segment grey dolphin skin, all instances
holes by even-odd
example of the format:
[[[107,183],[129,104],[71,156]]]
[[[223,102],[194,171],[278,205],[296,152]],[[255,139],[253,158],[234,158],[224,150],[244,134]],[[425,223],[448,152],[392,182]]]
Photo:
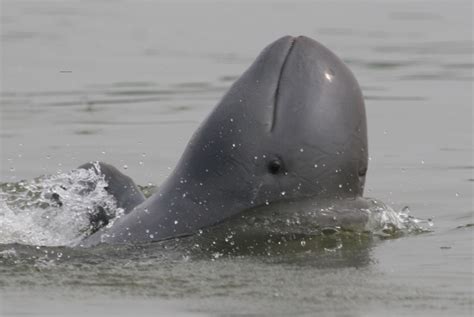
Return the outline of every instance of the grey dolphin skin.
[[[233,85],[193,135],[175,169],[154,195],[145,200],[132,180],[107,164],[101,163],[101,171],[109,182],[109,190],[126,212],[111,228],[100,230],[83,241],[83,247],[102,243],[140,243],[190,235],[254,208],[284,201],[306,201],[356,199],[362,197],[368,161],[366,118],[363,97],[355,77],[341,60],[321,44],[307,37],[285,36],[266,47],[249,68]]]

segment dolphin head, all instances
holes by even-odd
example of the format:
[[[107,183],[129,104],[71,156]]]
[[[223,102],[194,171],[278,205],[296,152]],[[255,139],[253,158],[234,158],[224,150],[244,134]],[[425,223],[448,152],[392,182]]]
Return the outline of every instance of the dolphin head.
[[[199,229],[211,226],[251,209],[283,201],[356,198],[362,195],[367,167],[367,142],[366,121],[363,97],[355,77],[339,58],[319,43],[307,37],[295,37],[285,36],[266,47],[251,66],[233,85],[193,135],[175,169],[156,194],[138,206],[125,217],[119,220],[108,232],[105,242],[145,241],[162,239],[191,234]]]
[[[360,88],[354,76],[341,60],[325,47],[310,38],[286,36],[269,45],[243,75],[238,79],[195,133],[177,167],[178,179],[206,185],[236,204],[242,201],[251,205],[267,204],[280,200],[310,198],[342,198],[362,196],[368,162],[366,122],[364,103]]]

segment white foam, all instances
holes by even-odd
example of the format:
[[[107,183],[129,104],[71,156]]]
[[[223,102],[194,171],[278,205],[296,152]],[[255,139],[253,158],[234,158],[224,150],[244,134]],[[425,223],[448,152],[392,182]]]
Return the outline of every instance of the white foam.
[[[110,218],[115,218],[124,211],[116,207],[116,201],[105,189],[107,185],[103,175],[93,169],[77,169],[66,173],[59,173],[55,175],[45,176],[29,181],[23,181],[18,183],[2,184],[0,192],[0,244],[18,243],[28,245],[59,246],[74,246],[92,231],[90,216],[97,212],[98,208],[102,208]]]

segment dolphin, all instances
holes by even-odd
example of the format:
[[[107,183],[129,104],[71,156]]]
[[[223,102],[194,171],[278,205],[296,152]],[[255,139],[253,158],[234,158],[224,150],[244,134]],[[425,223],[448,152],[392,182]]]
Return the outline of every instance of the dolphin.
[[[290,202],[304,201],[303,208],[311,208],[312,203],[325,200],[361,202],[368,165],[367,130],[364,100],[359,85],[349,68],[331,51],[313,39],[303,36],[285,36],[268,45],[251,65],[231,87],[193,135],[174,170],[154,195],[146,199],[130,178],[108,164],[100,163],[97,167],[109,183],[108,189],[126,213],[107,228],[103,228],[85,239],[81,245],[90,246],[100,243],[143,243],[190,235],[219,224],[250,210],[258,210]],[[93,168],[90,163],[81,168]]]

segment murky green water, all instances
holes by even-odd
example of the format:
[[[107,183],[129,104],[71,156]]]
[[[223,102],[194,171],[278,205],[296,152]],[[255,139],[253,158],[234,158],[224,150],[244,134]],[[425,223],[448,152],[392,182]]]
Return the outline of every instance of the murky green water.
[[[473,180],[473,76],[472,3],[468,1],[418,2],[372,1],[334,2],[202,2],[198,3],[81,1],[27,2],[2,0],[0,9],[2,14],[0,139],[2,183],[30,180],[41,175],[67,171],[89,160],[102,160],[120,167],[140,185],[160,184],[177,161],[190,135],[226,90],[266,44],[285,34],[305,34],[325,44],[348,63],[363,87],[368,115],[370,160],[366,195],[383,201],[398,210],[408,205],[415,217],[433,220],[432,233],[407,234],[395,239],[340,234],[307,238],[301,243],[302,237],[285,237],[284,243],[264,241],[258,251],[225,252],[226,248],[203,250],[204,237],[141,246],[101,247],[87,250],[12,244],[0,245],[0,315],[157,315],[238,315],[242,314],[331,316],[468,315],[473,314]]]

